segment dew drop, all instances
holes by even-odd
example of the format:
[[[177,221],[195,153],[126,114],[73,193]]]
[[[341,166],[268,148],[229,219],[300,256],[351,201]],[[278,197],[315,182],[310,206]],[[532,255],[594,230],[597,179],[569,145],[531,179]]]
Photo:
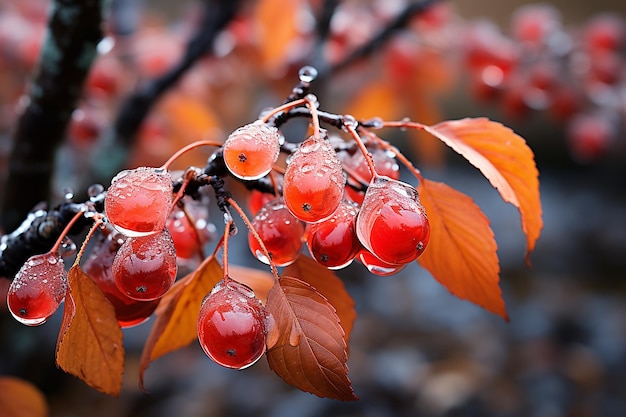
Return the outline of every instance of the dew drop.
[[[71,201],[74,197],[74,193],[72,189],[70,188],[64,188],[63,191],[64,199],[67,201]]]
[[[355,129],[358,127],[358,123],[354,116],[350,115],[344,115],[343,118],[343,123],[346,128],[350,128]]]
[[[316,68],[307,65],[300,68],[298,75],[300,81],[305,83],[309,83],[313,81],[317,78],[318,74],[318,72]]]

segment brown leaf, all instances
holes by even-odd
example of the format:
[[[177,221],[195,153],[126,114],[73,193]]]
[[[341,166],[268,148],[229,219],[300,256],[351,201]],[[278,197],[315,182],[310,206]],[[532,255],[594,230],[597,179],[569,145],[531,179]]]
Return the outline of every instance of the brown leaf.
[[[422,203],[426,210],[431,228],[430,241],[426,249],[418,259],[420,265],[426,269],[455,296],[465,299],[501,316],[508,321],[505,305],[499,285],[499,262],[496,251],[497,245],[487,218],[470,197],[442,183],[428,180],[423,180],[418,189]]]
[[[197,321],[202,300],[212,289],[219,280],[223,278],[223,272],[219,262],[213,257],[209,257],[201,264],[198,269],[176,282],[161,300],[156,310],[157,317],[145,344],[140,362],[139,377],[139,384],[142,390],[144,389],[144,372],[152,361],[168,353],[188,345],[197,338]]]
[[[527,263],[543,226],[542,212],[539,189],[538,171],[535,164],[533,153],[524,140],[510,129],[499,123],[491,121],[485,118],[468,118],[460,120],[443,122],[432,126],[424,126],[425,130],[437,137],[468,160],[471,164],[478,168],[490,182],[499,192],[505,202],[509,202],[519,209],[521,217],[522,227],[527,239],[526,254]]]
[[[48,405],[42,392],[32,384],[18,378],[6,376],[0,377],[0,416],[5,417],[45,417],[49,415]]]
[[[346,345],[348,343],[353,326],[356,319],[356,314],[354,301],[350,295],[346,290],[342,281],[338,278],[334,272],[328,269],[311,258],[307,256],[301,255],[294,263],[284,269],[283,275],[297,278],[309,284],[322,294],[335,309],[345,334]]]
[[[58,366],[65,371],[77,377],[93,388],[109,395],[118,396],[122,385],[124,366],[123,334],[115,315],[115,311],[113,306],[99,288],[76,264],[68,272],[68,290],[65,298],[63,319],[57,343],[56,360]]]
[[[290,277],[281,277],[279,284],[274,285],[268,296],[266,310],[270,316],[270,324],[267,356],[270,368],[289,384],[318,396],[342,400],[357,400],[348,377],[346,344],[343,330],[333,308],[324,297],[308,284],[298,279]]]

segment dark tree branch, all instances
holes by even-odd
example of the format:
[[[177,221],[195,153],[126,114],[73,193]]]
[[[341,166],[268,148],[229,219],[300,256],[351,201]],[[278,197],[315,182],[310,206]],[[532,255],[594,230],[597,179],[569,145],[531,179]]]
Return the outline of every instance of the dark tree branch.
[[[203,19],[197,32],[189,41],[184,55],[180,61],[166,73],[160,77],[144,84],[122,104],[114,128],[114,136],[113,147],[125,150],[129,148],[141,124],[156,102],[165,92],[176,84],[187,70],[199,59],[211,51],[215,38],[233,18],[241,5],[239,0],[204,0],[204,14]]]
[[[55,151],[63,141],[66,128],[80,96],[83,84],[96,53],[96,46],[102,37],[101,27],[103,0],[54,0],[48,24],[48,31],[43,47],[39,65],[29,93],[29,104],[19,119],[14,134],[6,185],[2,197],[2,206],[0,212],[0,225],[6,230],[13,230],[32,208],[41,201],[47,200],[53,175]]]
[[[421,0],[409,4],[375,36],[371,40],[360,47],[354,50],[339,62],[333,65],[320,68],[319,78],[324,78],[337,73],[345,69],[354,63],[369,56],[388,41],[398,31],[406,27],[412,18],[417,14],[423,12],[440,0]]]

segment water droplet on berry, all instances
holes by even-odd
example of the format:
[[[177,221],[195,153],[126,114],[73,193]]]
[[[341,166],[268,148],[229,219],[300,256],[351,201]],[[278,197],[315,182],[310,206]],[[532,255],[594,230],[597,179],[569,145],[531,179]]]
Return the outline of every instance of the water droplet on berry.
[[[300,81],[305,83],[309,83],[313,81],[317,78],[318,74],[318,73],[317,69],[311,66],[302,66],[304,67],[300,68],[298,76]]]
[[[74,255],[77,251],[77,247],[74,241],[67,236],[65,236],[60,246],[59,247],[59,255],[64,258],[67,257]]]
[[[414,260],[423,252],[429,239],[430,229],[427,217],[416,190],[411,185],[387,177],[377,176],[370,183],[357,218],[356,231],[361,244],[379,259],[388,264],[393,265],[405,264]]]
[[[350,115],[344,115],[343,118],[343,123],[346,128],[350,128],[355,129],[358,127],[358,123],[354,116]]]
[[[46,253],[32,256],[22,267],[16,275],[7,292],[7,307],[15,319],[25,325],[34,326],[42,324],[57,310],[65,295],[67,283],[67,273],[62,259],[54,254]]]
[[[66,188],[63,190],[64,198],[67,201],[71,201],[74,197],[74,193],[72,189],[70,188]]]

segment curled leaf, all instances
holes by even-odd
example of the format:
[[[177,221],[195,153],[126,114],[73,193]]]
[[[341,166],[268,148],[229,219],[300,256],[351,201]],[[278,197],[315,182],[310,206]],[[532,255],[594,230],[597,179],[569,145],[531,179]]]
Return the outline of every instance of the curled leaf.
[[[422,203],[427,212],[431,229],[430,241],[427,248],[418,259],[419,264],[426,269],[455,296],[472,302],[500,316],[508,321],[505,305],[499,285],[499,274],[500,270],[496,242],[488,219],[470,197],[442,183],[424,179],[418,189]]]
[[[288,383],[304,391],[323,397],[345,400],[357,400],[348,377],[346,344],[343,330],[334,309],[321,294],[308,284],[298,279],[290,277],[282,277],[279,283],[275,284],[268,295],[266,310],[270,317],[271,324],[267,355],[270,368]]]
[[[156,310],[157,317],[146,342],[141,356],[139,374],[139,385],[144,390],[144,372],[152,361],[168,353],[181,348],[193,342],[197,337],[197,322],[201,304],[203,299],[223,276],[223,272],[219,263],[213,256],[205,260],[196,270],[175,283],[161,300]]]
[[[520,211],[522,228],[526,236],[526,259],[527,263],[543,226],[538,175],[533,153],[526,143],[524,139],[502,124],[483,118],[468,118],[460,120],[447,121],[431,126],[423,126],[425,130],[438,138],[464,157],[482,173],[499,192],[504,201],[512,204]]]
[[[57,365],[65,371],[77,377],[93,388],[104,393],[115,396],[119,395],[123,381],[124,361],[123,335],[115,314],[114,307],[96,284],[76,265],[69,270],[68,277],[68,288],[65,300],[63,318],[57,343],[56,358]]]

